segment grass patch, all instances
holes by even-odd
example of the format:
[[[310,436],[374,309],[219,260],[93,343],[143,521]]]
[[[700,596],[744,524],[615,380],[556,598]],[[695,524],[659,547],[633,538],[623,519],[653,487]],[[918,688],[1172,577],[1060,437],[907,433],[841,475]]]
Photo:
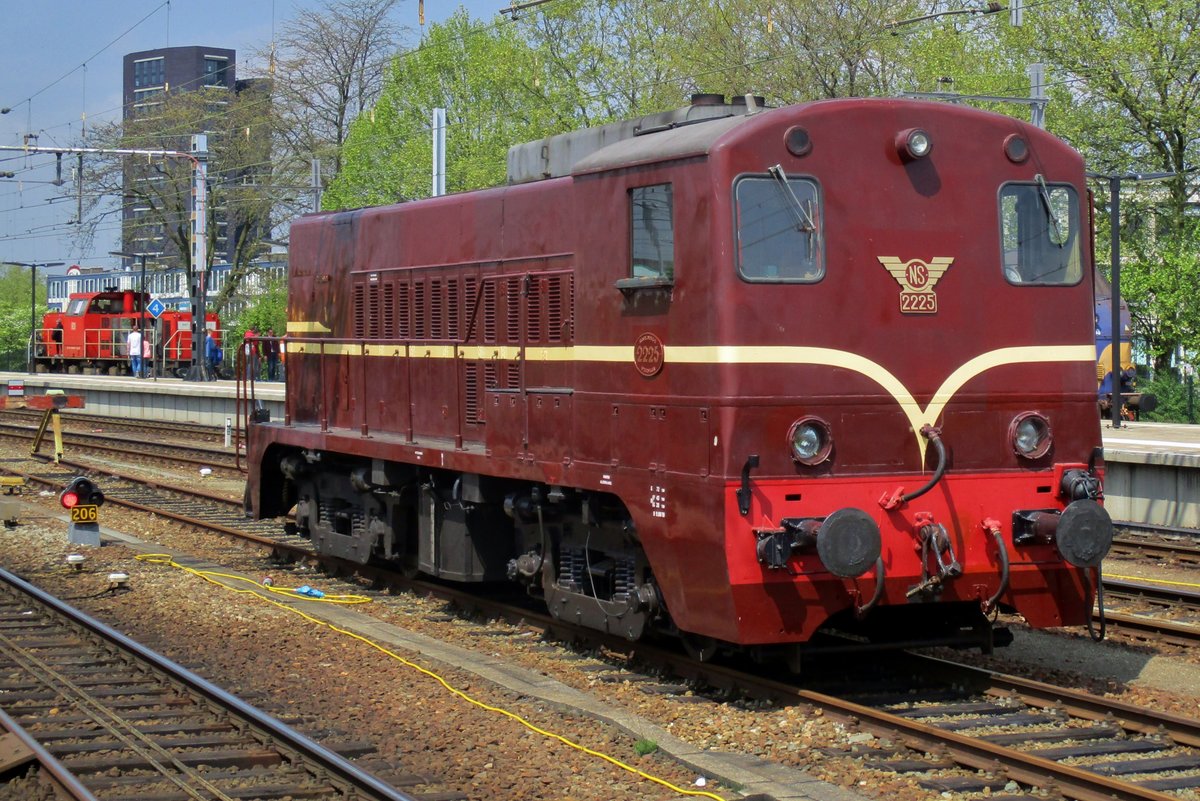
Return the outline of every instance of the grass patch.
[[[634,744],[635,753],[640,756],[645,756],[656,752],[659,747],[657,743],[652,740],[644,739],[639,739]]]

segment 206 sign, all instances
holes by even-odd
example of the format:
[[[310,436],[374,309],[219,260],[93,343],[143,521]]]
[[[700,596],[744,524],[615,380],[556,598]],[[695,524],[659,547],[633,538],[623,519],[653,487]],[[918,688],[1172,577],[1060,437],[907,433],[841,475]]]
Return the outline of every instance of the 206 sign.
[[[98,506],[93,504],[87,505],[79,505],[75,506],[70,509],[70,521],[74,523],[94,523],[98,522]]]

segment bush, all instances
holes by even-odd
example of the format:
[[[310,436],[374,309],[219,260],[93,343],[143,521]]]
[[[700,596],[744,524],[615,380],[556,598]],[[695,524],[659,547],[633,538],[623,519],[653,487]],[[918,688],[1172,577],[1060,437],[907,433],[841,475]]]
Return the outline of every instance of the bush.
[[[1138,419],[1145,421],[1180,423],[1195,423],[1197,415],[1200,411],[1197,407],[1200,403],[1200,398],[1196,397],[1194,380],[1190,383],[1185,379],[1181,379],[1172,371],[1161,371],[1152,379],[1139,381],[1138,390],[1144,393],[1153,393],[1157,399],[1157,406],[1154,411],[1139,413]]]

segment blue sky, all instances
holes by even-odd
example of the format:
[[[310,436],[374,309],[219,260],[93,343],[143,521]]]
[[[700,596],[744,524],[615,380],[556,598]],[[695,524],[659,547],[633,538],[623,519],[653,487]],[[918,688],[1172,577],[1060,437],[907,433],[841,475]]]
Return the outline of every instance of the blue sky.
[[[109,0],[42,0],[36,3],[0,0],[0,18],[4,19],[4,45],[0,59],[0,107],[12,110],[0,116],[0,145],[21,146],[27,133],[36,133],[39,147],[67,146],[77,141],[85,113],[88,125],[116,120],[120,115],[122,57],[128,53],[160,47],[194,45],[232,48],[238,52],[238,77],[258,75],[251,52],[265,48],[273,33],[299,8],[319,8],[327,4],[318,0]],[[53,155],[29,156],[0,150],[0,171],[16,171],[18,179],[0,179],[0,261],[81,263],[86,266],[116,265],[108,251],[119,249],[118,232],[108,228],[85,253],[65,233],[75,212],[75,202],[56,199],[62,192],[48,182],[54,178]],[[474,17],[490,19],[509,3],[502,0],[425,0],[426,25],[443,20],[462,6]],[[418,0],[402,0],[394,14],[397,21],[410,29],[409,43],[419,41]],[[70,178],[70,160],[64,158],[64,178]]]

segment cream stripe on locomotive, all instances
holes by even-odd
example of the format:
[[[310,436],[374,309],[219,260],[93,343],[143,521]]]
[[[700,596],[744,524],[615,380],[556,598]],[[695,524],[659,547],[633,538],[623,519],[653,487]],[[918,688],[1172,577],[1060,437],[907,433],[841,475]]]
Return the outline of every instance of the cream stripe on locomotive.
[[[1029,346],[1002,348],[979,355],[960,366],[938,388],[928,406],[922,409],[902,382],[881,365],[854,353],[833,349],[797,346],[665,346],[665,362],[748,364],[806,364],[835,366],[855,371],[876,382],[895,399],[910,422],[923,462],[928,441],[919,432],[925,424],[933,425],[954,394],[972,378],[995,367],[1017,364],[1085,361],[1091,363],[1095,358],[1094,344],[1070,346]]]
[[[996,367],[1015,364],[1095,361],[1094,344],[1081,345],[1008,347],[991,351],[972,358],[952,372],[934,394],[928,406],[922,409],[905,385],[883,366],[857,354],[835,349],[799,346],[665,346],[664,362],[680,364],[805,364],[834,366],[854,371],[871,379],[895,399],[910,422],[923,461],[928,442],[919,433],[924,424],[934,425],[945,406],[959,389],[976,376]],[[427,358],[452,358],[513,361],[521,357],[520,346],[388,345],[307,342],[287,344],[287,353],[323,353],[337,355]],[[530,346],[525,349],[526,361],[634,363],[633,346],[598,346],[576,345],[559,347]],[[295,325],[322,325],[288,323],[288,331]]]

